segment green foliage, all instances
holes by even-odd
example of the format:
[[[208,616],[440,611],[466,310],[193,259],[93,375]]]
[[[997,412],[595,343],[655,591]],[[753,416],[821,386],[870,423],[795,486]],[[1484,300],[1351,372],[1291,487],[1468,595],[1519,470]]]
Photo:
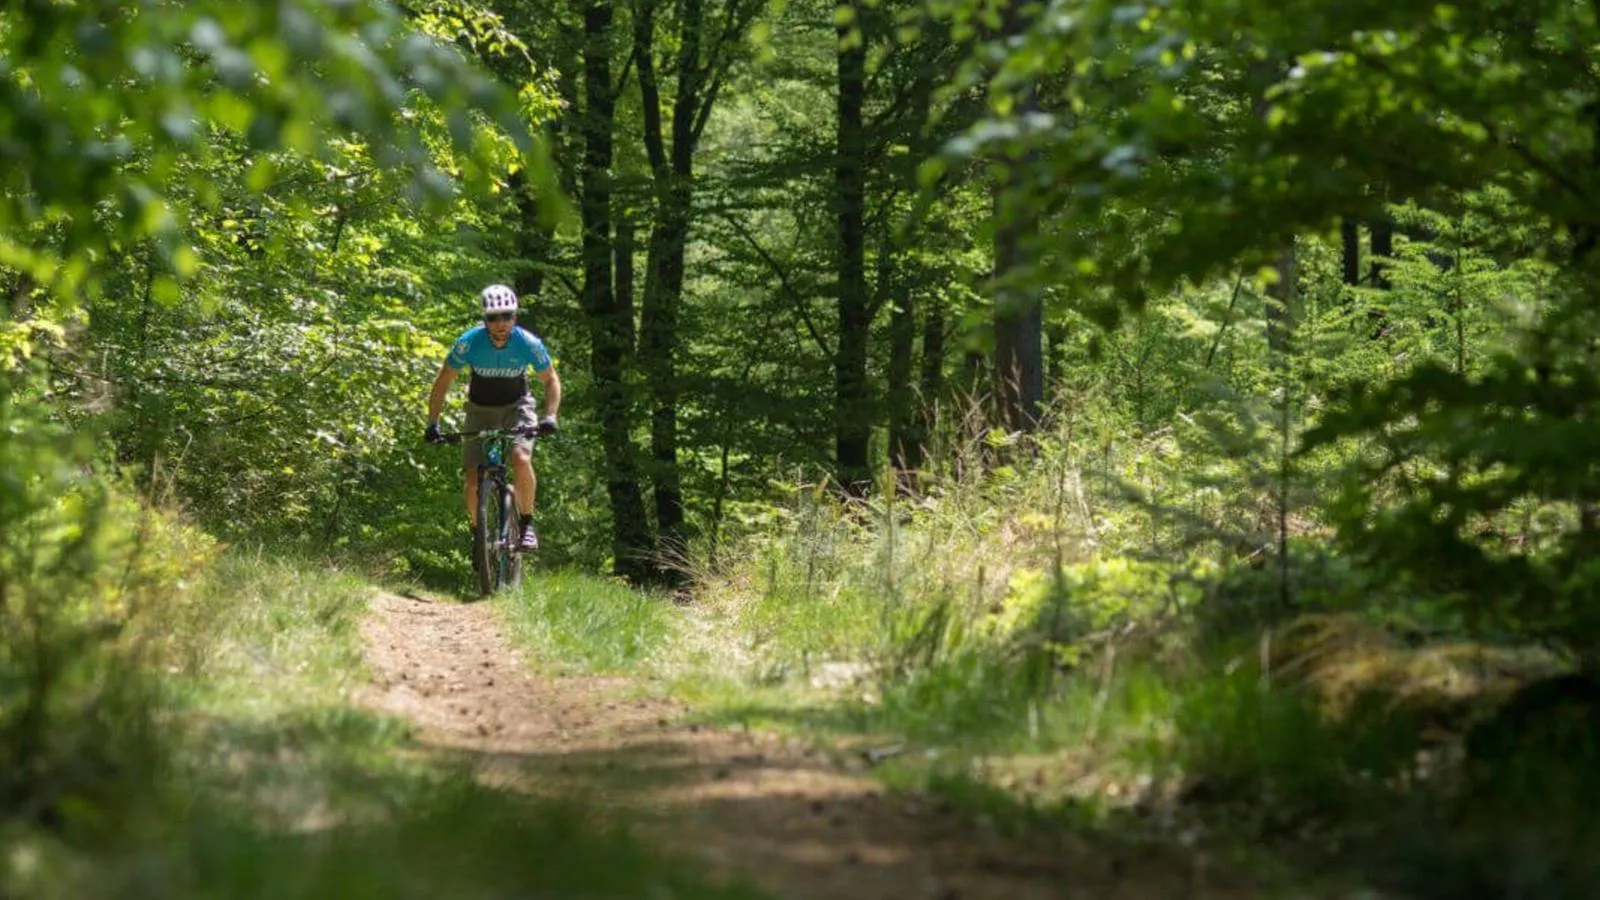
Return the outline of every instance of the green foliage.
[[[667,598],[637,591],[619,582],[569,570],[558,569],[527,574],[519,591],[497,594],[495,601],[518,641],[539,651],[537,657],[561,668],[585,672],[612,672],[630,668],[645,668],[659,659],[680,635]]]
[[[1340,724],[1330,723],[1311,696],[1273,688],[1247,667],[1226,675],[1220,673],[1197,680],[1181,691],[1175,716],[1176,754],[1183,767],[1226,803],[1270,802],[1275,806],[1271,814],[1289,819],[1305,815],[1331,819],[1362,812],[1381,802],[1385,789],[1413,765],[1418,746],[1415,730],[1376,716],[1358,717]]]
[[[1594,237],[1580,201],[1594,139],[1587,102],[1570,87],[1589,78],[1585,53],[1600,24],[1588,5],[1556,0],[1533,7],[1489,1],[1443,6],[1262,7],[1241,18],[1237,3],[1199,1],[1167,5],[1083,4],[1068,18],[1041,16],[999,54],[991,85],[992,114],[949,149],[952,160],[1010,155],[1051,187],[1020,201],[1021,214],[1050,222],[1029,256],[1031,279],[1096,320],[1115,325],[1126,306],[1162,313],[1165,295],[1276,261],[1286,246],[1299,250],[1299,305],[1262,318],[1291,323],[1293,336],[1267,334],[1289,357],[1279,371],[1257,344],[1253,371],[1226,373],[1235,404],[1199,404],[1202,416],[1245,416],[1214,435],[1232,452],[1200,480],[1211,491],[1240,486],[1268,501],[1247,532],[1285,532],[1293,519],[1314,518],[1337,528],[1341,547],[1417,594],[1438,595],[1477,628],[1556,641],[1587,657],[1593,652],[1592,578],[1583,561],[1594,530],[1588,460]],[[1400,201],[1392,221],[1404,234],[1391,258],[1374,260],[1367,286],[1335,289],[1333,259],[1316,238],[1336,220],[1376,222]],[[1032,84],[1067,114],[1023,118],[1006,100],[1020,84]],[[1519,517],[1565,520],[1542,540],[1514,524]],[[974,11],[959,3],[947,12],[958,22]],[[1338,502],[1324,503],[1335,483],[1346,485]]]
[[[158,762],[146,667],[163,664],[173,653],[163,623],[186,614],[193,577],[212,550],[212,543],[161,509],[142,505],[119,481],[93,473],[93,444],[84,436],[73,436],[53,421],[32,375],[0,372],[0,555],[0,748],[0,791],[7,820],[65,822],[96,829],[108,826],[144,788],[132,772]]]
[[[474,70],[457,51],[410,29],[397,10],[384,2],[254,5],[151,2],[136,3],[12,4],[0,33],[5,116],[0,127],[17,138],[4,149],[0,205],[0,263],[64,294],[95,282],[88,269],[108,256],[152,245],[162,266],[151,279],[157,295],[173,298],[176,280],[194,276],[199,262],[182,229],[190,203],[213,212],[226,201],[211,178],[210,166],[238,147],[252,193],[270,189],[282,160],[277,151],[313,157],[340,144],[333,137],[353,133],[367,139],[378,167],[409,172],[418,198],[445,199],[451,188],[410,119],[419,100],[445,109],[456,145],[475,151],[481,144],[474,108],[529,154],[534,146],[515,97]]]
[[[1189,615],[1205,594],[1203,587],[1209,573],[1184,571],[1162,563],[1140,562],[1123,557],[1078,563],[1055,570],[1021,570],[1012,576],[1005,597],[975,625],[978,632],[1024,649],[1047,654],[1055,665],[1076,669],[1091,648],[1157,619]]]
[[[1587,471],[1594,451],[1588,412],[1600,390],[1580,350],[1593,326],[1574,323],[1574,329],[1542,333],[1521,348],[1494,354],[1477,375],[1465,379],[1442,367],[1425,367],[1383,388],[1353,391],[1349,404],[1311,436],[1311,446],[1348,434],[1382,434],[1383,444],[1365,457],[1345,485],[1339,508],[1342,537],[1354,552],[1395,575],[1426,584],[1460,605],[1471,626],[1494,633],[1518,632],[1560,642],[1589,659],[1600,631],[1592,601],[1596,578],[1590,563],[1596,525],[1592,509],[1600,497]],[[1554,514],[1559,524],[1543,538],[1514,537],[1518,519]]]

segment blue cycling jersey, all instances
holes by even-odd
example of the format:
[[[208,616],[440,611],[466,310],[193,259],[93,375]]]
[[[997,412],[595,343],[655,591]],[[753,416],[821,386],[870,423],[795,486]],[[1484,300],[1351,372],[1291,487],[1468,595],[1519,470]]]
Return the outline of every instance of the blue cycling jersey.
[[[540,374],[551,367],[552,361],[542,340],[519,326],[513,328],[504,347],[496,347],[485,326],[480,325],[465,332],[456,341],[446,360],[446,365],[458,372],[470,366],[471,372],[468,393],[468,400],[478,405],[501,406],[517,403],[527,392],[526,370],[530,366]]]

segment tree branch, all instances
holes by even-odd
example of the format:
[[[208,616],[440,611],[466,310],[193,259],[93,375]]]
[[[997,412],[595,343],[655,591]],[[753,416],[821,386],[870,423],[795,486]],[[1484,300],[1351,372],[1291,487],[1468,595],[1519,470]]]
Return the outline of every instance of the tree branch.
[[[722,215],[721,218],[730,225],[739,237],[744,239],[769,267],[778,278],[783,292],[793,300],[800,318],[818,347],[827,358],[834,357],[834,351],[829,345],[813,321],[805,304],[805,299],[794,286],[787,270],[770,252],[765,249],[743,223],[731,215]]]

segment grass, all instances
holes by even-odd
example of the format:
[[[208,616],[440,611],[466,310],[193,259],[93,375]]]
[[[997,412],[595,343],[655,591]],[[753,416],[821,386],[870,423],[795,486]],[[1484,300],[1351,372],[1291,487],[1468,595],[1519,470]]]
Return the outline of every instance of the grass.
[[[638,592],[615,580],[572,571],[527,571],[519,590],[498,593],[493,600],[514,641],[533,650],[533,659],[570,672],[593,674],[643,669],[662,661],[679,635],[679,617],[674,614],[671,601],[663,596]]]
[[[689,867],[660,857],[627,833],[575,806],[535,800],[478,786],[466,767],[407,752],[405,724],[354,709],[348,697],[362,677],[358,626],[369,588],[354,576],[291,560],[235,552],[219,559],[195,601],[171,622],[172,669],[152,674],[162,688],[157,712],[166,752],[162,765],[123,776],[149,785],[141,800],[108,819],[87,808],[54,829],[14,823],[0,830],[0,896],[32,898],[158,897],[326,898],[625,897],[756,897],[750,889],[712,886]],[[591,658],[614,664],[637,658],[637,644],[621,638]]]

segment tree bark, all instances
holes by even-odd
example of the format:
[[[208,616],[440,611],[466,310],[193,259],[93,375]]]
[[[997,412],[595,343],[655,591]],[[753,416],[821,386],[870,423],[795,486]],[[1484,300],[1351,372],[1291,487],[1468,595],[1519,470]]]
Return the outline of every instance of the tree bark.
[[[929,298],[923,318],[920,375],[919,439],[916,448],[919,469],[926,456],[930,438],[935,432],[945,397],[945,334],[944,309],[937,298]]]
[[[850,493],[864,493],[870,480],[869,445],[872,418],[867,367],[870,322],[869,301],[865,270],[865,126],[863,113],[865,89],[866,47],[861,0],[849,0],[841,7],[850,11],[837,28],[837,113],[835,191],[838,233],[838,342],[835,355],[835,457],[837,480]]]
[[[1038,291],[1029,284],[1025,274],[1028,264],[1023,237],[1033,231],[1035,223],[1025,174],[1034,162],[1032,151],[1023,151],[1012,159],[1002,161],[1002,174],[995,185],[994,212],[996,218],[994,271],[997,287],[994,309],[996,393],[1000,423],[1009,431],[1030,433],[1037,430],[1042,419],[1044,389],[1042,304]],[[1005,29],[1008,34],[1019,34],[1025,27],[1020,0],[1012,0],[1005,11]],[[1035,91],[1029,84],[1017,99],[1017,117],[1022,120],[1039,108]]]
[[[1372,286],[1380,290],[1390,290],[1392,286],[1388,277],[1385,260],[1393,256],[1394,221],[1385,215],[1371,222],[1371,250],[1372,258],[1370,272]],[[1366,311],[1370,339],[1376,340],[1384,338],[1389,332],[1387,311],[1381,307],[1371,307]]]
[[[651,429],[652,464],[650,469],[660,550],[675,561],[685,557],[684,510],[677,459],[677,379],[675,361],[688,224],[692,200],[692,145],[687,143],[696,101],[700,0],[685,0],[680,21],[681,41],[676,99],[673,106],[671,157],[662,128],[660,91],[655,66],[655,0],[644,0],[634,8],[634,51],[639,70],[645,147],[652,174],[654,205],[652,225],[647,244],[646,273],[641,318],[641,362],[652,398]]]
[[[630,322],[634,321],[635,276],[636,226],[631,214],[624,211],[616,214],[615,235],[613,251],[614,289],[618,307],[617,316]],[[630,339],[630,350],[638,354]]]
[[[1344,284],[1352,286],[1358,285],[1361,280],[1360,257],[1360,228],[1357,220],[1346,217],[1341,219],[1342,267],[1342,276]]]
[[[1286,365],[1287,356],[1290,350],[1290,341],[1299,317],[1299,295],[1297,285],[1298,272],[1295,242],[1292,238],[1280,252],[1275,265],[1279,279],[1268,287],[1266,316],[1268,344],[1274,366]]]
[[[1383,290],[1389,290],[1392,286],[1386,274],[1385,259],[1393,257],[1394,222],[1386,216],[1371,222],[1371,251],[1373,258],[1371,265],[1371,282],[1374,287]]]
[[[679,344],[686,252],[694,214],[694,155],[723,79],[758,4],[752,0],[724,0],[723,15],[713,17],[723,25],[708,45],[704,36],[708,18],[702,0],[681,0],[677,12],[677,58],[669,135],[663,132],[661,95],[655,60],[656,0],[639,0],[634,13],[634,57],[639,69],[645,149],[652,175],[654,214],[649,237],[641,319],[641,358],[652,396],[651,435],[653,463],[651,470],[660,552],[673,562],[685,559],[688,551],[685,506],[677,456],[679,387],[674,358]],[[668,574],[683,572],[680,566],[670,567]]]
[[[601,439],[606,461],[607,488],[611,506],[614,572],[633,581],[646,580],[651,573],[651,541],[643,506],[635,448],[632,443],[633,410],[625,381],[633,346],[633,322],[625,307],[617,301],[613,282],[611,184],[615,102],[610,67],[610,39],[613,20],[612,0],[586,0],[583,6],[584,36],[583,64],[585,77],[584,150],[580,205],[582,218],[583,299],[590,326],[592,371],[596,407],[601,423]]]
[[[916,317],[912,292],[907,288],[893,307],[890,320],[890,351],[888,376],[889,436],[891,462],[902,487],[911,487],[916,471],[921,466],[922,437],[917,410],[916,388],[913,382],[914,347],[916,336]]]
[[[1028,201],[1019,193],[1010,193],[1019,179],[1013,166],[1010,174],[997,189],[996,206],[998,220],[995,242],[995,274],[999,286],[995,303],[995,393],[1001,425],[1010,431],[1033,432],[1039,428],[1043,406],[1042,306],[1037,291],[1019,281],[1018,276],[1026,266],[1021,245],[1022,236],[1027,226],[1019,207]]]

